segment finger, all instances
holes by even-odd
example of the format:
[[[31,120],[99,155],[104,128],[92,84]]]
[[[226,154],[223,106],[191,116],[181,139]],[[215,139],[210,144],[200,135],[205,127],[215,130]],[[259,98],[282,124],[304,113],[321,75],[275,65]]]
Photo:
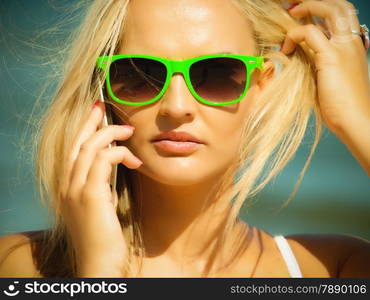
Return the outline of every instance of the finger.
[[[333,49],[329,41],[322,31],[312,24],[305,25],[298,26],[288,31],[284,42],[281,51],[287,55],[294,51],[296,45],[304,41],[314,52],[318,53],[327,51]]]
[[[359,20],[357,16],[358,12],[356,8],[353,4],[348,1],[344,0],[322,0],[332,6],[336,5],[341,8],[343,13],[343,17],[337,19],[336,23],[336,27],[339,27],[347,30],[348,31],[346,35],[342,34],[343,35],[335,35],[331,40],[339,46],[341,46],[346,43],[353,43],[357,47],[363,49],[364,45],[363,41],[361,36],[352,32],[354,30],[360,31],[360,24]]]
[[[95,133],[97,129],[100,125],[101,124],[104,113],[105,107],[103,102],[99,101],[97,101],[94,105],[91,112],[89,117],[85,124],[82,127],[75,140],[71,155],[72,161],[76,158],[79,152],[81,144],[84,142]]]
[[[302,12],[298,11],[297,16],[295,15],[296,7],[303,4],[302,0],[284,0],[286,1],[282,1],[282,4],[285,9],[290,13],[294,10],[294,14],[290,14],[294,17],[299,18],[307,16],[311,17],[316,25],[324,32],[329,36],[331,34],[328,34],[328,29],[330,29],[331,25],[328,20],[323,17],[319,17],[319,14],[315,15],[305,10],[305,14]],[[317,3],[318,0],[316,0]]]
[[[358,11],[355,6],[351,3],[345,0],[322,0],[330,5],[336,5],[342,9],[343,14],[347,16],[347,21],[349,25],[348,25],[350,29],[354,29],[359,30],[360,26],[359,20],[357,14],[358,16]]]
[[[110,125],[98,131],[91,137],[83,143],[82,143],[80,151],[71,172],[70,183],[70,192],[77,196],[79,192],[83,185],[85,184],[88,173],[94,159],[99,150],[106,148],[108,148],[109,144],[114,140],[125,140],[133,134],[133,130],[126,126],[114,125]]]
[[[98,152],[92,165],[89,171],[86,181],[85,188],[93,187],[95,188],[99,186],[105,185],[109,185],[110,181],[111,174],[113,166],[119,163],[123,164],[129,168],[134,169],[139,167],[142,163],[127,147],[123,146],[115,146],[117,147],[103,149]]]
[[[62,189],[65,194],[67,192],[72,170],[76,159],[80,150],[81,144],[96,132],[96,131],[100,124],[101,124],[105,108],[104,104],[100,101],[96,101],[94,105],[91,110],[90,114],[86,122],[77,134],[73,142],[72,141],[72,146],[65,171],[62,180]]]
[[[317,17],[324,18],[332,35],[346,35],[350,33],[350,22],[348,16],[343,12],[342,8],[335,3],[331,4],[327,2],[323,1],[310,0],[299,4],[288,11],[293,17],[298,18],[313,16]]]

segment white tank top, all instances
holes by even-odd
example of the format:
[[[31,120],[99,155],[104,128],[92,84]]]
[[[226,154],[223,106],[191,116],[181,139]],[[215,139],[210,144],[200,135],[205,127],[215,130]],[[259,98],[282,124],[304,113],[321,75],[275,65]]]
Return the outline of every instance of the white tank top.
[[[299,266],[290,246],[284,236],[280,235],[275,235],[274,238],[286,264],[291,277],[299,278],[303,277]]]

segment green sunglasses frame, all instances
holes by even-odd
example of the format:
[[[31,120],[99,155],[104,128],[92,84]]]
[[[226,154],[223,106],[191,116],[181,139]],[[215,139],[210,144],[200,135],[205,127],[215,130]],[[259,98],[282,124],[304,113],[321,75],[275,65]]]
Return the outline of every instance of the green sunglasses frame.
[[[252,73],[255,68],[263,69],[264,56],[248,56],[232,54],[217,54],[194,57],[186,60],[172,60],[154,56],[135,54],[122,54],[124,55],[101,56],[97,58],[97,68],[103,69],[105,72],[105,79],[108,92],[112,99],[119,103],[129,105],[138,106],[151,104],[161,98],[169,86],[173,73],[181,73],[185,80],[187,86],[193,96],[202,103],[214,106],[222,106],[227,105],[241,101],[244,98],[249,87],[250,79]],[[110,81],[109,67],[113,62],[123,58],[143,58],[155,60],[164,64],[167,70],[167,74],[163,88],[155,97],[147,101],[141,102],[130,102],[117,98],[112,91]],[[225,102],[212,102],[201,97],[194,89],[190,81],[189,70],[192,64],[199,61],[212,58],[226,58],[224,57],[238,59],[245,63],[246,71],[246,84],[243,92],[238,99]]]

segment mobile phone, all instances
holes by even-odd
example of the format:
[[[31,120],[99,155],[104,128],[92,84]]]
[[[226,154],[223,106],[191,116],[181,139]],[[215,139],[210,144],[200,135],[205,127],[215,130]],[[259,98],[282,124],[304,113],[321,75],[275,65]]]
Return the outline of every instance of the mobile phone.
[[[110,105],[105,105],[105,110],[103,119],[101,124],[100,127],[101,128],[105,126],[111,125],[113,124],[111,108]],[[117,193],[116,189],[117,175],[117,164],[115,164],[112,169],[110,181],[111,188],[113,193]],[[99,80],[100,97],[102,102],[106,103],[105,102],[102,86],[100,81]],[[108,145],[109,148],[116,146],[116,141],[114,141]]]

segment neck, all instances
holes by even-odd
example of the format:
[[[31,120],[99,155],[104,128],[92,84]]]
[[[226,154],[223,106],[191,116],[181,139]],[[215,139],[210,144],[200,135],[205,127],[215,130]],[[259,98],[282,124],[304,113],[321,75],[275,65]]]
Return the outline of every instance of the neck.
[[[230,199],[224,195],[221,199],[216,199],[216,187],[219,183],[214,179],[196,184],[191,186],[174,186],[168,185],[155,181],[148,177],[140,173],[135,173],[136,178],[134,182],[139,182],[139,185],[134,187],[134,197],[140,204],[143,240],[147,258],[152,258],[161,256],[180,264],[188,264],[190,261],[201,262],[207,263],[212,255],[212,251],[217,247],[216,242],[216,237],[220,235],[225,225],[226,218],[228,215],[230,207]],[[241,222],[237,223],[239,232],[242,226],[245,231],[245,224]]]

